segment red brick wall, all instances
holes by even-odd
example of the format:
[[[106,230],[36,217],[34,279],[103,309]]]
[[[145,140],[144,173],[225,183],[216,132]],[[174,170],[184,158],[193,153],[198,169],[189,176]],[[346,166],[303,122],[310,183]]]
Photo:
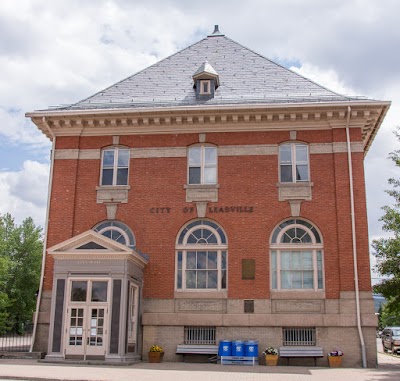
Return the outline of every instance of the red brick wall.
[[[207,217],[212,219],[222,226],[229,240],[228,259],[228,293],[230,298],[268,298],[270,293],[269,264],[269,239],[273,228],[284,219],[290,217],[290,208],[288,202],[278,202],[278,157],[273,155],[255,156],[218,157],[219,203],[209,203],[208,207],[245,206],[254,206],[254,213],[207,213]],[[151,257],[145,272],[144,297],[172,298],[174,290],[175,254],[175,239],[181,227],[196,216],[194,203],[185,203],[185,190],[187,167],[186,158],[131,159],[129,202],[118,206],[117,219],[129,225],[135,234],[138,249]],[[302,203],[301,216],[313,222],[321,231],[324,241],[325,287],[328,298],[338,298],[340,291],[354,290],[349,187],[347,153],[311,155],[310,164],[313,199]],[[51,203],[48,248],[87,230],[107,218],[105,205],[96,203],[96,187],[99,183],[100,160],[55,160]],[[358,266],[361,290],[370,290],[369,254],[362,153],[353,153],[353,167],[357,234]],[[206,135],[207,142],[219,145],[274,144],[289,140],[289,132],[210,133]],[[186,146],[198,142],[198,134],[121,136],[120,144],[132,147],[163,147]],[[112,137],[57,137],[57,148],[99,149],[112,143]],[[345,129],[314,131],[301,131],[297,133],[298,140],[313,143],[346,142]],[[251,258],[256,260],[256,280],[241,280],[241,263],[243,258]],[[52,289],[52,259],[48,256],[45,275],[45,289]],[[171,207],[170,213],[150,213],[152,207]],[[361,131],[351,130],[351,140],[361,141]],[[183,213],[185,207],[193,207],[193,213]]]

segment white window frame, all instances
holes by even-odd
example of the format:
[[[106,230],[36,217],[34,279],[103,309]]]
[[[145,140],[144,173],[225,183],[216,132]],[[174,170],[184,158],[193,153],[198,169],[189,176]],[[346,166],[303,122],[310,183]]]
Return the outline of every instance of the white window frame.
[[[283,184],[298,183],[310,183],[310,160],[309,145],[304,143],[295,142],[293,143],[283,143],[279,145],[279,182]],[[281,162],[281,147],[290,145],[291,149],[291,164],[285,164]],[[307,180],[297,180],[296,171],[297,165],[307,165]],[[307,152],[307,162],[302,161],[298,161],[296,155],[296,146],[302,146],[306,148]],[[287,166],[291,165],[292,181],[282,181],[282,169],[281,171],[282,165]]]
[[[228,289],[228,245],[221,243],[221,239],[219,233],[212,227],[208,225],[196,225],[187,231],[182,244],[176,244],[175,267],[175,291],[180,292],[202,292],[225,291]],[[186,268],[187,260],[187,252],[191,252],[194,251],[217,251],[217,270],[218,274],[217,281],[217,288],[186,288],[186,271],[190,271]],[[187,241],[192,232],[202,228],[204,228],[211,231],[217,238],[217,244],[188,244]],[[178,257],[180,251],[182,254],[182,287],[178,289]],[[225,252],[226,257],[225,261],[226,265],[226,287],[222,289],[222,252]],[[178,235],[179,238],[180,233]]]
[[[307,227],[301,224],[291,224],[282,229],[276,237],[276,243],[270,245],[270,288],[274,291],[305,291],[303,292],[312,291],[323,291],[325,288],[324,259],[323,243],[317,243],[313,232]],[[299,252],[308,251],[312,251],[313,267],[313,288],[281,288],[281,253],[284,251]],[[310,235],[312,242],[310,243],[280,243],[281,239],[285,232],[293,228],[299,228],[305,231]],[[321,252],[321,256],[322,288],[318,288],[318,263],[317,258],[318,252]],[[272,264],[272,255],[275,251],[276,259],[276,288],[274,288],[273,281],[273,274],[274,270]],[[276,228],[272,231],[274,232]]]
[[[192,185],[216,185],[218,182],[218,150],[216,146],[212,145],[193,145],[187,148],[187,184]],[[190,168],[198,168],[198,165],[190,165],[189,160],[190,150],[194,148],[201,148],[200,161],[200,183],[190,183]],[[205,151],[210,148],[215,149],[216,151],[216,160],[215,164],[206,164],[205,159]],[[205,168],[215,168],[216,178],[215,182],[211,183],[205,183]]]
[[[106,147],[108,148],[104,148],[101,152],[101,159],[100,182],[100,186],[126,186],[129,184],[130,159],[130,149],[126,147]],[[103,180],[104,160],[104,153],[108,151],[113,151],[114,153],[113,175],[112,184],[103,185]],[[125,169],[123,168],[127,168],[128,171],[126,184],[119,184],[117,185],[117,179],[118,169]],[[119,152],[122,151],[128,151],[129,155],[128,161],[128,165],[126,166],[118,166],[118,160]]]
[[[129,304],[128,302],[129,313],[128,320],[129,318],[128,327],[128,344],[137,344],[138,321],[139,313],[138,315],[139,295],[139,287],[135,284],[131,283],[129,289]],[[137,348],[135,348],[135,352],[137,352]]]
[[[199,80],[200,89],[199,93],[202,95],[210,95],[211,93],[211,80]],[[208,90],[209,91],[204,91],[204,85],[206,85]]]

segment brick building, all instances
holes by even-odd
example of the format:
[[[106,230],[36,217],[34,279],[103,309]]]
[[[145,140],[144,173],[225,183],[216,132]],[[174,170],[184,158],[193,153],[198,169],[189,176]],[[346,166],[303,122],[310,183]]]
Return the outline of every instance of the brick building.
[[[181,343],[209,344],[222,339],[258,340],[261,347],[302,344],[323,347],[324,354],[338,347],[346,353],[343,360],[345,365],[374,367],[376,363],[375,318],[371,288],[363,160],[391,103],[339,95],[275,63],[224,36],[216,29],[213,34],[142,71],[76,104],[26,114],[53,143],[44,271],[34,347],[47,352],[47,359],[77,358],[116,361],[146,360],[149,347],[156,343],[164,348],[166,361],[180,361],[175,349]],[[326,358],[320,358],[319,365],[326,365]]]

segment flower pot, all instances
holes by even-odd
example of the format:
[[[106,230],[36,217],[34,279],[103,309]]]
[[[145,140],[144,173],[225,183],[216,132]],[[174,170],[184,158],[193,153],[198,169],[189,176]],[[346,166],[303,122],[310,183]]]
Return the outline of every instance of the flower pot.
[[[148,352],[148,356],[150,364],[151,363],[158,363],[162,362],[163,356],[164,356],[164,352]]]
[[[342,357],[343,356],[328,356],[329,367],[333,367],[331,368],[337,367],[341,367]]]
[[[267,354],[265,355],[266,365],[269,366],[277,366],[278,361],[279,357],[279,355]]]

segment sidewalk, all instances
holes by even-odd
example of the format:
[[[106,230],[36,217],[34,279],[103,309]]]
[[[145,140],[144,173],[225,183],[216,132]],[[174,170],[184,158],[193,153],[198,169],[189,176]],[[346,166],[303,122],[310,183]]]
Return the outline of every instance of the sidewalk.
[[[0,360],[0,379],[14,380],[18,379],[33,380],[45,380],[104,381],[152,381],[156,380],[169,381],[270,381],[305,381],[312,380],[335,381],[339,380],[364,381],[391,381],[400,380],[400,358],[396,358],[389,355],[378,353],[378,359],[381,365],[379,369],[342,368],[338,369],[305,367],[287,367],[245,366],[205,364],[169,363],[154,364],[140,363],[126,367],[100,366],[56,365],[45,363],[39,363],[35,360]]]

